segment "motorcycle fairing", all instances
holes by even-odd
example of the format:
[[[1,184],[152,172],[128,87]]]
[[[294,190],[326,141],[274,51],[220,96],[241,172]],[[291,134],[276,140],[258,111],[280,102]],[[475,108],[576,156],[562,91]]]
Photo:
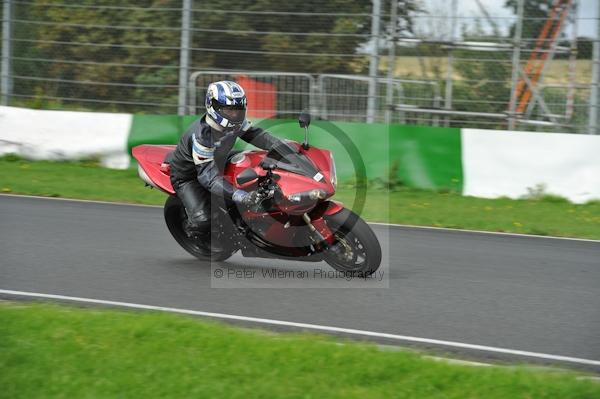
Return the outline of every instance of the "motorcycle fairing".
[[[175,193],[170,180],[169,172],[169,166],[165,162],[166,156],[177,147],[174,145],[140,145],[132,148],[132,155],[138,162],[139,166],[153,184],[152,185],[170,195],[174,195]]]

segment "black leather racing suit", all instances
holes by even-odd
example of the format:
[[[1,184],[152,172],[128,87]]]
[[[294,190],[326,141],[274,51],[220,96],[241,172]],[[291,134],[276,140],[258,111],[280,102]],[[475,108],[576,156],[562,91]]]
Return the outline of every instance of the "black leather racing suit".
[[[182,136],[175,150],[169,156],[171,182],[178,196],[185,206],[190,224],[196,228],[205,229],[210,228],[210,198],[211,194],[231,199],[235,189],[228,181],[223,178],[223,172],[231,151],[238,137],[247,142],[259,148],[268,150],[280,140],[260,128],[252,127],[248,121],[240,131],[236,133],[223,134],[211,128],[206,121],[206,114],[190,126],[186,133]]]

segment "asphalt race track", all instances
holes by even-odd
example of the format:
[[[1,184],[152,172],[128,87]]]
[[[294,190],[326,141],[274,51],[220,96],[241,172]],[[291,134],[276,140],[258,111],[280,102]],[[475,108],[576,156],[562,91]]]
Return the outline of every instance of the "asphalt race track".
[[[382,240],[385,261],[389,262],[389,288],[211,288],[211,265],[200,263],[183,251],[171,237],[164,224],[161,208],[7,196],[0,197],[0,250],[2,254],[0,270],[0,289],[91,298],[330,326],[504,348],[600,361],[600,242],[517,236],[378,225],[372,226]],[[237,255],[221,266],[225,268],[261,270],[265,268],[312,269],[315,265],[260,259],[244,259]],[[491,352],[427,345],[438,350],[475,358],[507,358]],[[536,362],[535,358],[509,356],[511,361]],[[392,342],[396,344],[424,346],[411,342]]]

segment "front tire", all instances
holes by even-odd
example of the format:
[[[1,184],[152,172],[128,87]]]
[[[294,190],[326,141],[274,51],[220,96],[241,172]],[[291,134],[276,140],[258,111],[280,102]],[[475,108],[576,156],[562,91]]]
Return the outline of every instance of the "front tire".
[[[220,252],[213,252],[209,251],[210,245],[202,242],[198,239],[188,237],[184,229],[184,225],[187,219],[187,216],[183,204],[179,198],[175,196],[169,196],[164,206],[164,215],[167,226],[174,239],[178,242],[180,246],[190,254],[203,261],[223,261],[231,257],[234,251],[226,249]]]
[[[349,210],[344,208],[343,210],[333,215],[325,216],[325,220],[328,226],[334,234],[337,243],[344,249],[342,253],[332,253],[332,251],[326,251],[325,256],[326,262],[336,270],[359,275],[368,276],[374,273],[380,267],[382,255],[380,243],[372,230],[366,222],[357,215]]]

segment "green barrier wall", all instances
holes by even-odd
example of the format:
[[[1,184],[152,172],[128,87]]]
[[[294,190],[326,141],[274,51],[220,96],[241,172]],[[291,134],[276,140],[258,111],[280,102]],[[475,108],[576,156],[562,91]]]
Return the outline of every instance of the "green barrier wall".
[[[378,124],[372,124],[314,121],[310,128],[310,144],[331,150],[335,157],[339,181],[356,181],[357,172],[364,165],[368,180],[379,179],[386,181],[395,177],[408,186],[429,189],[449,188],[461,192],[463,184],[463,175],[461,163],[461,140],[460,129]],[[188,127],[198,117],[194,116],[180,116],[135,115],[133,121],[128,142],[129,150],[134,146],[141,144],[175,144]],[[305,134],[296,120],[265,119],[260,121],[255,121],[255,125],[267,129],[276,136],[302,142]],[[236,148],[252,147],[239,139]]]
[[[459,128],[442,128],[400,125],[391,125],[389,143],[392,162],[398,162],[398,177],[406,184],[413,187],[429,189],[449,188],[462,193],[463,182],[461,132]]]
[[[195,116],[159,115],[134,115],[128,139],[128,148],[130,152],[132,147],[142,144],[175,144],[188,127],[196,118]]]

